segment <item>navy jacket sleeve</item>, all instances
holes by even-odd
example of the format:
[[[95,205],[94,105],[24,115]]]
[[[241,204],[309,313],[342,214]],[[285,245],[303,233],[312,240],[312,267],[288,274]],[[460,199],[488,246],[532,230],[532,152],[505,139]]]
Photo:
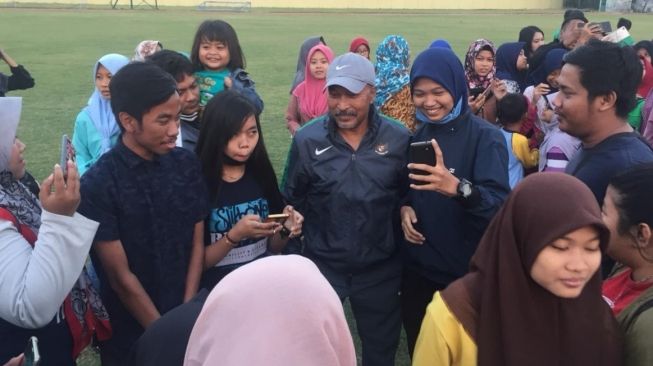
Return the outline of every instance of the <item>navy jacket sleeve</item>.
[[[254,106],[256,108],[257,114],[261,114],[264,108],[264,104],[262,100],[256,91],[254,81],[250,78],[248,73],[241,69],[236,69],[231,73],[232,85],[232,89],[240,93],[248,99]]]
[[[12,90],[27,89],[32,88],[35,84],[34,80],[30,74],[21,64],[15,67],[11,67],[11,71],[12,75],[8,79],[8,90]]]
[[[508,179],[508,155],[507,146],[504,138],[498,130],[485,129],[478,143],[477,148],[476,160],[474,166],[474,176],[473,183],[474,187],[478,192],[478,197],[474,202],[464,203],[468,212],[473,215],[483,218],[489,221],[500,207],[503,203],[510,191]]]

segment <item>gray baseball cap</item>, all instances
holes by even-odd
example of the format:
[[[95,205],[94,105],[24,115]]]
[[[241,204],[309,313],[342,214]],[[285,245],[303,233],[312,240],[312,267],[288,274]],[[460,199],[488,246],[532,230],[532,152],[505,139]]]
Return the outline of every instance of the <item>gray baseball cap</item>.
[[[327,73],[326,84],[325,89],[332,85],[336,85],[344,87],[352,93],[357,94],[361,92],[366,85],[374,86],[375,82],[375,74],[374,67],[369,60],[355,53],[349,52],[335,58],[329,66]]]

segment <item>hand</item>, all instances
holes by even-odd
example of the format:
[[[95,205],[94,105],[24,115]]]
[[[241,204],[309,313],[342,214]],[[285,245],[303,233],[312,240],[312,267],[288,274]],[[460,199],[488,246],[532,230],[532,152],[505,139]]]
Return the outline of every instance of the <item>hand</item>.
[[[290,230],[289,238],[293,238],[301,236],[303,223],[304,219],[303,215],[297,211],[295,211],[293,207],[288,205],[284,208],[283,213],[290,215],[288,219],[284,222],[283,226]]]
[[[428,190],[437,192],[450,197],[457,195],[457,188],[460,180],[452,174],[445,166],[442,153],[435,139],[431,139],[431,143],[434,150],[436,161],[436,165],[432,166],[424,164],[408,164],[408,168],[412,170],[420,170],[428,173],[428,175],[412,174],[414,173],[409,174],[409,178],[415,181],[425,182],[426,184],[419,185],[414,183],[410,184],[410,188],[417,190]]]
[[[11,359],[6,363],[5,362],[4,366],[20,366],[24,365],[24,354],[20,354],[20,355],[15,357]]]
[[[472,96],[469,96],[468,100],[468,104],[473,114],[476,114],[482,108],[486,101],[486,96],[483,94],[481,94],[476,97]]]
[[[508,95],[507,87],[504,81],[498,79],[494,79],[491,83],[493,93],[497,101],[501,100],[507,93]]]
[[[595,23],[586,23],[582,29],[581,27],[578,37],[577,41],[572,48],[574,48],[583,45],[588,42],[590,38],[595,38],[600,40],[603,36],[602,28],[599,24]]]
[[[231,89],[233,85],[233,82],[231,78],[227,76],[228,77],[224,77],[224,85],[225,89]]]
[[[64,180],[62,169],[59,165],[55,165],[53,173],[42,182],[39,197],[42,205],[45,210],[56,214],[68,216],[73,216],[80,202],[79,181],[79,175],[75,163],[69,160],[67,163],[67,180]]]
[[[251,214],[243,216],[229,232],[230,239],[234,240],[237,243],[246,238],[256,238],[272,236],[281,228],[281,224],[274,222],[262,222],[260,216]]]
[[[532,101],[533,104],[537,104],[537,103],[542,96],[545,95],[549,94],[550,90],[550,86],[545,83],[541,83],[534,87]]]
[[[402,229],[404,233],[404,237],[407,241],[411,243],[420,245],[424,243],[425,237],[415,229],[414,224],[416,224],[417,220],[415,212],[413,208],[409,206],[402,206],[400,212]]]

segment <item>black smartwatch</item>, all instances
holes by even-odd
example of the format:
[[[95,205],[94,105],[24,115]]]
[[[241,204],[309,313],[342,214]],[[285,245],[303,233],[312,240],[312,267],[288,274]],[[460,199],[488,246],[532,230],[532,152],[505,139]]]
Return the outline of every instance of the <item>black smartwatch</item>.
[[[473,191],[473,187],[472,183],[467,180],[463,178],[461,178],[457,187],[457,194],[456,198],[463,200],[465,200],[471,196]]]

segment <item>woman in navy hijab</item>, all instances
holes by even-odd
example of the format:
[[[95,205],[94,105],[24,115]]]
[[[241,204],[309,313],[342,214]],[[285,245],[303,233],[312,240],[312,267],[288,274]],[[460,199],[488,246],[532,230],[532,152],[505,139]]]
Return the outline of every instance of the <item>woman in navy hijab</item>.
[[[496,58],[497,72],[496,77],[504,81],[507,87],[508,93],[522,93],[528,85],[526,82],[528,67],[528,61],[524,51],[525,42],[512,42],[503,44],[497,49]]]
[[[410,354],[413,349],[427,305],[431,301],[433,294],[467,272],[469,261],[489,221],[502,204],[509,191],[508,178],[508,154],[505,140],[498,129],[472,113],[467,102],[468,93],[463,65],[451,49],[444,48],[431,48],[422,52],[414,61],[410,75],[410,83],[413,102],[416,108],[417,127],[413,140],[417,142],[430,141],[435,155],[436,166],[409,163],[411,181],[409,203],[401,208],[402,227],[407,244],[407,260],[402,287],[402,313]]]

